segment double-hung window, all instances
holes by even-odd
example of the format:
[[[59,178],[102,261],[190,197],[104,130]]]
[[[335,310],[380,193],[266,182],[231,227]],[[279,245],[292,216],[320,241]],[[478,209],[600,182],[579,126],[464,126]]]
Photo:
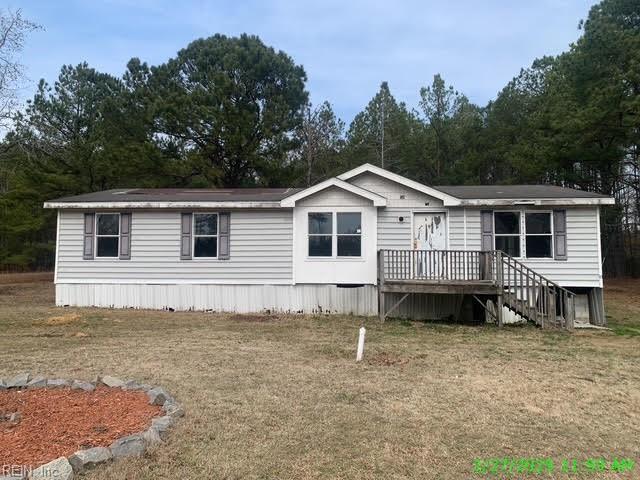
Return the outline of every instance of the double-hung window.
[[[494,211],[494,227],[495,249],[500,250],[514,257],[535,258],[553,258],[553,221],[551,212],[531,211]]]
[[[215,258],[217,256],[218,222],[218,215],[214,213],[194,213],[193,246],[194,257]]]
[[[496,211],[494,214],[494,227],[495,249],[500,250],[513,257],[520,257],[521,248],[520,247],[520,212],[508,211]]]
[[[96,257],[111,258],[117,258],[119,254],[120,221],[120,217],[119,213],[96,213]]]
[[[553,250],[552,243],[553,236],[552,229],[552,216],[551,212],[525,212],[525,234],[526,258],[551,258]]]
[[[310,212],[308,216],[308,257],[362,257],[362,229],[360,212]]]
[[[308,255],[311,257],[331,257],[333,254],[332,243],[333,235],[333,214],[330,212],[315,212],[308,214]]]
[[[337,212],[337,255],[340,257],[357,257],[361,256],[361,214],[357,212]]]

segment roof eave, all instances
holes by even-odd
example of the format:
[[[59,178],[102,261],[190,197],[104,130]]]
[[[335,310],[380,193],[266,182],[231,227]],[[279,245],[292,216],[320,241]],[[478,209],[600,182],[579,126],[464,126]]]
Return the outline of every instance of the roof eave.
[[[130,201],[93,201],[77,202],[55,201],[46,201],[43,206],[47,209],[173,209],[196,208],[211,208],[244,209],[281,208],[281,201],[224,201],[226,202],[214,201],[138,201],[134,202]]]
[[[525,206],[529,205],[534,206],[590,206],[611,205],[615,204],[615,199],[607,197],[590,198],[576,197],[571,198],[554,198],[532,199],[465,199],[460,201],[459,206]]]

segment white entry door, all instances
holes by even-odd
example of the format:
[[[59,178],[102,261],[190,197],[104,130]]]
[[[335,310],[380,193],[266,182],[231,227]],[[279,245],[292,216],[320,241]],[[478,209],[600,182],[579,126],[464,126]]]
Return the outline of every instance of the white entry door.
[[[431,213],[418,213],[414,214],[414,219],[413,246],[414,250],[424,250],[428,251],[441,250],[446,250],[447,246],[447,236],[446,213],[442,212],[435,212]],[[436,278],[440,277],[443,272],[443,260],[439,254],[429,253],[423,254],[416,252],[414,271],[417,277]]]

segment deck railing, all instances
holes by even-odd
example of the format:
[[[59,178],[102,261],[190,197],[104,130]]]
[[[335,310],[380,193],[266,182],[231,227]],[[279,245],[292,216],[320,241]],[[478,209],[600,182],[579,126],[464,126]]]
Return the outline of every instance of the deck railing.
[[[438,281],[491,280],[487,276],[489,263],[492,259],[491,252],[466,250],[390,250],[380,250],[383,257],[385,279],[392,280],[419,280]]]
[[[575,295],[516,259],[500,251],[456,250],[401,250],[383,249],[378,252],[378,269],[381,282],[401,281],[451,284],[469,282],[489,283],[495,285],[499,300],[508,306],[517,313],[543,326],[550,325],[572,329],[575,317]]]

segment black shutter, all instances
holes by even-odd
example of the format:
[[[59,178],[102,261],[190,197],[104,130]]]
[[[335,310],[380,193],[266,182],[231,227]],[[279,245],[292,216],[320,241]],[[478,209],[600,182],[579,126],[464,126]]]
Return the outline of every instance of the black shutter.
[[[483,210],[480,212],[481,216],[481,250],[485,251],[489,251],[494,249],[493,230],[493,211],[489,210]]]
[[[554,259],[563,261],[568,259],[567,250],[567,240],[566,217],[566,210],[553,210],[554,236]]]
[[[181,235],[180,252],[180,256],[181,260],[188,260],[192,259],[191,244],[192,246],[192,213],[181,213]]]
[[[131,260],[131,225],[132,213],[120,213],[120,249],[119,258],[122,260]]]
[[[94,260],[95,219],[95,213],[84,213],[84,224],[83,247],[83,259],[88,260]]]
[[[228,260],[230,257],[230,212],[220,212],[219,215],[218,248],[218,259],[223,260]]]

